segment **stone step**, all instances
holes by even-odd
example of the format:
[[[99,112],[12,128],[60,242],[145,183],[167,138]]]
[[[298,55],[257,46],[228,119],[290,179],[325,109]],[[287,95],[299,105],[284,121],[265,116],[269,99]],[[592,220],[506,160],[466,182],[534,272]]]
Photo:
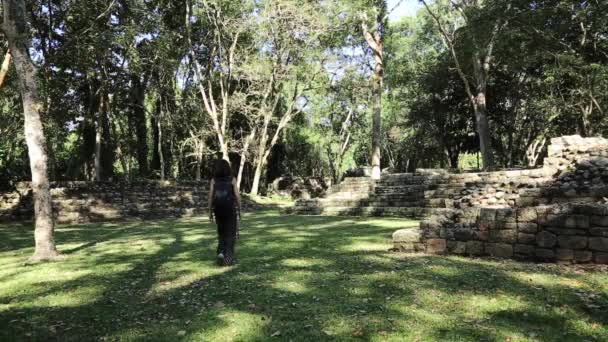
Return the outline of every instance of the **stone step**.
[[[378,200],[374,201],[364,200],[342,200],[340,201],[322,201],[321,205],[326,208],[331,207],[414,207],[423,206],[426,202],[422,200],[412,201],[394,201]]]
[[[428,187],[423,185],[409,186],[380,186],[380,185],[375,188],[374,192],[377,193],[395,193],[399,194],[404,193],[409,193],[422,192],[422,193],[426,190],[428,190]]]
[[[424,217],[428,211],[426,208],[418,207],[409,207],[405,208],[399,207],[369,207],[361,208],[339,207],[332,207],[330,208],[324,208],[321,212],[322,215],[354,216],[381,216],[404,217],[414,217],[412,218]]]

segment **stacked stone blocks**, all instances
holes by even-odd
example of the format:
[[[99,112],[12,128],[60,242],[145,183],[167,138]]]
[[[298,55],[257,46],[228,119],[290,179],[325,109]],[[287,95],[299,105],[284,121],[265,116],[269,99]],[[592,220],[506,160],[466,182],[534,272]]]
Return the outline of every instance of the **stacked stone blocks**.
[[[121,182],[87,182],[75,181],[52,183],[51,190],[54,212],[58,222],[81,222],[114,220],[133,217],[144,218],[155,218],[188,216],[206,211],[207,205],[208,187],[207,182],[171,182],[149,181],[125,183]],[[33,216],[33,204],[30,183],[25,182],[17,184],[15,191],[0,194],[0,221],[10,222],[21,220],[30,220]]]
[[[600,138],[584,139],[576,136],[553,139],[545,165],[542,170],[543,175],[540,188],[538,182],[523,182],[519,179],[512,180],[520,187],[535,191],[527,191],[513,202],[501,205],[471,205],[470,201],[459,201],[452,210],[439,215],[434,215],[420,223],[421,238],[417,243],[423,244],[425,252],[438,254],[483,255],[554,262],[599,263],[608,263],[608,201],[605,197],[608,189],[608,141]],[[403,251],[410,251],[401,244],[395,241],[395,247]]]

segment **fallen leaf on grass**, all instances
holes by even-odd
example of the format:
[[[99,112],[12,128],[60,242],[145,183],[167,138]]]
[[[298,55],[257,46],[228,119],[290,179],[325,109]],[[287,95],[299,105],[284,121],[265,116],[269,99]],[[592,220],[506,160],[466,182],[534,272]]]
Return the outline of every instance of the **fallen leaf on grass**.
[[[184,336],[186,335],[186,331],[182,330],[178,332],[177,335],[180,336]]]
[[[277,337],[281,335],[281,331],[279,330],[278,330],[272,334],[271,333],[271,337]]]

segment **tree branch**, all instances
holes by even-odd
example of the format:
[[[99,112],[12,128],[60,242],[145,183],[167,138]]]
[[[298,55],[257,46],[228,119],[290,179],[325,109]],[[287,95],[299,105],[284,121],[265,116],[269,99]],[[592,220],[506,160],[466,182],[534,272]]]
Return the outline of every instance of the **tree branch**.
[[[421,0],[425,7],[427,11],[435,21],[444,39],[444,43],[448,46],[456,66],[457,71],[465,86],[465,90],[473,107],[476,108],[476,105],[469,81],[464,73],[457,55],[456,52],[453,39],[449,35],[446,30],[441,23],[440,19],[432,11],[428,5],[425,0]]]

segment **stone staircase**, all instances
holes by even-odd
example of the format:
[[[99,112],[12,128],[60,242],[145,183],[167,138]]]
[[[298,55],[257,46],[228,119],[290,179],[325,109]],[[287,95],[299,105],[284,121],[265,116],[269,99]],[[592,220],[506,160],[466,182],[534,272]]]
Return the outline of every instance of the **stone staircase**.
[[[432,172],[392,174],[383,175],[381,180],[375,181],[369,178],[359,177],[346,177],[343,182],[329,189],[324,198],[302,200],[298,200],[291,209],[292,213],[304,215],[374,216],[387,216],[420,218],[428,216],[438,211],[446,208],[446,200],[442,198],[426,198],[427,191],[433,191],[443,184],[446,184],[448,179],[447,174]],[[434,196],[438,195],[434,192]]]

